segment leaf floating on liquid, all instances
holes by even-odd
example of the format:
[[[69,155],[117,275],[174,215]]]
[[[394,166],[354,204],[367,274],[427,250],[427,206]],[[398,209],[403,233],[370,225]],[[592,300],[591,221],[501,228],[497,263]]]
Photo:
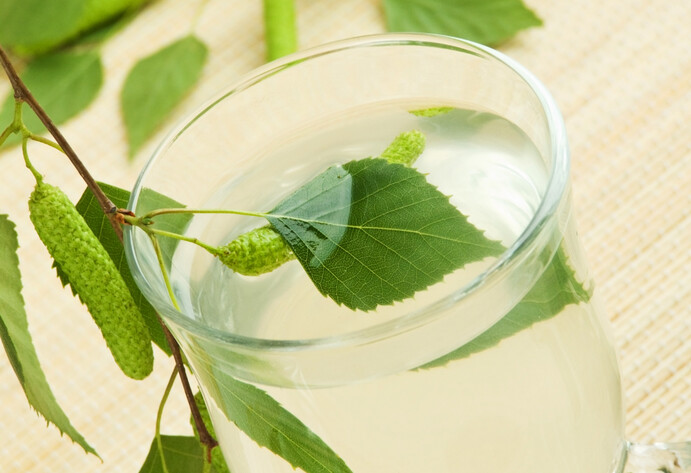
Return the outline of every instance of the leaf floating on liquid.
[[[414,293],[442,280],[444,276],[471,262],[501,253],[503,249],[500,243],[488,239],[451,204],[447,197],[426,181],[424,175],[414,169],[380,159],[369,158],[331,167],[313,179],[283,201],[267,215],[267,219],[281,233],[320,292],[352,309],[369,310],[411,297]]]
[[[453,360],[465,358],[473,354],[495,346],[502,340],[530,327],[534,324],[553,317],[560,313],[567,305],[590,301],[591,294],[576,278],[573,270],[569,265],[565,250],[560,246],[549,265],[534,285],[519,303],[506,315],[494,325],[476,338],[450,353],[420,367],[424,369],[442,366]]]

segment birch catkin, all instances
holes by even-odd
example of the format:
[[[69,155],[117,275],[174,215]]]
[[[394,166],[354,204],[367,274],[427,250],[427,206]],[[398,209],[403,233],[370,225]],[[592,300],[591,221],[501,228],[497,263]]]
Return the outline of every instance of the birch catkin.
[[[153,354],[150,335],[140,312],[113,261],[67,196],[58,188],[39,180],[31,196],[29,202],[30,218],[40,238],[53,258],[67,276],[71,285],[89,311],[100,330],[116,362],[125,374],[133,379],[144,379],[153,369]]]
[[[224,246],[218,248],[215,254],[223,264],[231,268],[237,273],[249,276],[257,276],[272,271],[287,262],[296,258],[285,239],[272,226],[264,226],[241,235]]]
[[[224,246],[216,248],[212,253],[225,265],[237,273],[247,276],[256,276],[267,273],[296,258],[290,247],[281,234],[270,225],[252,230],[241,235]],[[391,163],[396,163],[408,166],[412,165],[425,149],[426,139],[424,134],[418,130],[412,130],[398,135],[379,157]]]

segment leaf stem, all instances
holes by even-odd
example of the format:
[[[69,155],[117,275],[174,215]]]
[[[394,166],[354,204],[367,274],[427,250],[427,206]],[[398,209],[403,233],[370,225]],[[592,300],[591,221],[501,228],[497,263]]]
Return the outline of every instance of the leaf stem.
[[[146,231],[150,238],[155,251],[155,252],[160,268],[164,281],[166,287],[170,298],[173,305],[176,310],[181,311],[181,309],[174,294],[167,270],[165,266],[161,249],[157,236],[150,231],[154,229],[147,229]]]
[[[15,105],[12,123],[5,129],[0,137],[0,147],[4,142],[11,134],[15,133],[21,129],[23,124],[22,117],[22,101],[15,98]]]
[[[202,473],[211,473],[212,463],[208,461],[203,462],[203,466]]]
[[[183,235],[154,228],[149,227],[144,231],[150,232],[156,235],[161,236],[172,238],[179,240],[186,241],[197,245],[201,247],[210,252],[214,252],[216,249],[216,247],[207,244],[196,238]]]
[[[170,394],[177,375],[177,369],[173,369],[158,408],[155,429],[155,438],[158,446],[161,463],[164,473],[169,473],[166,462],[161,437],[161,424],[164,407]]]
[[[0,135],[0,148],[6,139],[16,131],[16,128],[14,127],[14,123],[13,123],[9,125],[5,129]]]
[[[152,218],[156,216],[168,214],[184,214],[188,213],[197,214],[229,214],[245,216],[259,217],[266,218],[269,214],[265,213],[241,211],[237,210],[219,209],[199,209],[177,208],[163,208],[161,209],[157,209],[146,214],[140,218],[144,220]]]
[[[295,5],[294,0],[263,0],[263,4],[266,50],[266,56],[268,62],[278,58],[297,51],[297,35]]]
[[[31,163],[29,158],[27,145],[28,141],[28,137],[24,136],[22,139],[22,151],[26,167],[29,169],[36,179],[37,183],[43,182],[43,176],[35,169]]]
[[[36,133],[29,132],[28,134],[28,138],[32,140],[49,146],[52,147],[57,150],[64,153],[63,149],[55,142],[51,140],[35,134]]]
[[[155,228],[151,226],[151,217],[147,216],[143,217],[138,217],[124,213],[120,216],[126,224],[137,227],[144,231],[151,239],[165,280],[168,287],[167,275],[163,262],[163,258],[158,241],[154,236],[160,236],[188,242],[195,244],[212,253],[216,252],[216,247],[209,245],[194,237],[189,237],[184,235]],[[178,310],[174,296],[169,289],[169,294],[171,299]]]

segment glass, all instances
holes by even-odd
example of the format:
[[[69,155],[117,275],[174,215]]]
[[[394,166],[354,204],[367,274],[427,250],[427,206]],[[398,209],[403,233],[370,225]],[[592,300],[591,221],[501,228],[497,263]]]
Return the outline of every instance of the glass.
[[[527,70],[494,50],[455,38],[400,34],[358,38],[330,44],[273,62],[249,74],[171,133],[147,164],[132,193],[130,207],[138,216],[173,203],[161,200],[160,193],[189,208],[265,211],[329,166],[379,154],[398,133],[418,128],[428,137],[425,151],[414,164],[478,228],[507,248],[500,256],[475,261],[409,300],[369,312],[353,312],[320,295],[296,260],[265,276],[238,276],[196,245],[184,242],[162,242],[162,254],[180,310],[173,305],[150,241],[142,231],[127,229],[126,253],[137,283],[179,341],[209,408],[220,444],[232,472],[293,472],[291,462],[310,471],[332,471],[320,454],[294,443],[288,425],[275,420],[266,400],[275,400],[343,461],[334,471],[373,472],[491,472],[594,473],[690,470],[687,445],[633,446],[624,439],[620,377],[611,337],[578,241],[569,196],[569,154],[562,117],[549,93]],[[176,227],[212,245],[223,245],[237,234],[266,223],[260,219],[236,215],[196,214],[160,216],[160,226]],[[262,447],[241,430],[263,430]],[[294,452],[289,462],[272,452]]]

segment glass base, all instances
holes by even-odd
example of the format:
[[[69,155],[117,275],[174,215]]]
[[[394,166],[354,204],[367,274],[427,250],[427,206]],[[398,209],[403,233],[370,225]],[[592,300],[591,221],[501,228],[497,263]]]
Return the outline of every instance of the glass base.
[[[630,443],[628,449],[627,456],[622,473],[691,473],[691,442],[679,442],[677,443],[656,443],[649,445]]]

